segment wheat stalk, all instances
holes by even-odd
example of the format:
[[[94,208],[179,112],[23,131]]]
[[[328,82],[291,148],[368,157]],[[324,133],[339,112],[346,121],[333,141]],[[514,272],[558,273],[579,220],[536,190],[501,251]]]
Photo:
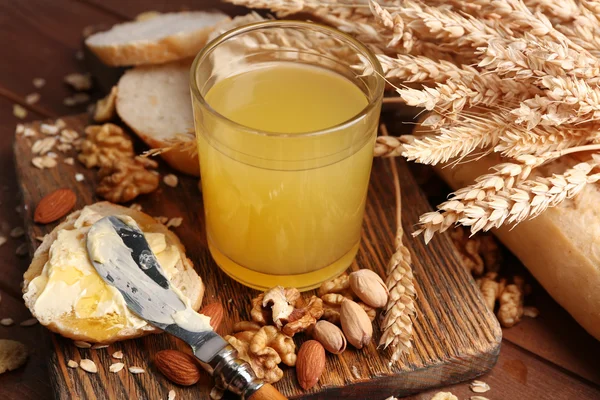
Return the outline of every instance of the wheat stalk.
[[[391,362],[396,362],[400,356],[412,347],[413,325],[412,318],[416,312],[414,301],[416,294],[413,279],[411,254],[403,242],[404,231],[402,225],[402,217],[401,213],[402,207],[399,177],[395,160],[390,160],[390,166],[394,182],[394,189],[396,201],[396,224],[395,251],[388,263],[388,272],[386,283],[389,293],[389,298],[381,328],[383,333],[378,344],[384,348],[393,347]],[[381,129],[383,137],[389,137],[386,126],[382,124]]]
[[[534,167],[547,160],[534,157],[530,159],[531,164],[504,163],[494,167],[495,172],[478,178],[475,184],[466,187],[454,193],[449,200],[438,206],[439,210],[421,215],[419,222],[420,227],[413,235],[424,234],[424,240],[428,243],[436,232],[443,232],[456,223],[470,227],[473,234],[481,230],[485,231],[500,226],[505,222],[516,224],[539,215],[549,207],[555,206],[564,200],[573,197],[582,190],[585,185],[597,182],[600,178],[600,173],[591,173],[600,164],[600,156],[594,154],[589,161],[580,163],[566,170],[562,175],[554,174],[550,177],[539,177],[529,180],[525,179]]]

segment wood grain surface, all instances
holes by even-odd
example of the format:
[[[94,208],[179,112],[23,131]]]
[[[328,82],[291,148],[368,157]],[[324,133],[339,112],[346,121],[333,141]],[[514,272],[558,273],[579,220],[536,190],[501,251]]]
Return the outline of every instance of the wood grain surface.
[[[221,8],[230,12],[245,13],[241,6],[234,9],[215,0],[89,0],[76,2],[72,0],[0,0],[0,56],[3,60],[0,73],[0,234],[7,236],[10,228],[22,225],[22,219],[16,208],[21,201],[13,163],[12,142],[15,125],[23,121],[11,115],[13,104],[22,104],[28,111],[28,120],[84,111],[85,105],[72,108],[62,105],[63,98],[73,93],[62,82],[62,76],[74,71],[85,72],[88,68],[87,63],[76,58],[75,53],[81,49],[81,28],[90,25],[107,25],[132,18],[139,13],[147,10],[170,11],[186,8],[193,9]],[[503,343],[497,365],[481,379],[489,383],[492,389],[483,395],[492,400],[536,400],[549,398],[555,400],[600,399],[600,343],[588,334],[538,285],[534,285],[534,291],[527,301],[541,310],[537,319],[525,319],[515,327],[503,330]],[[46,367],[46,353],[53,346],[41,339],[48,336],[42,326],[24,328],[17,326],[0,327],[0,338],[22,340],[31,350],[30,359],[23,369],[0,375],[0,400],[49,400],[54,398]],[[30,317],[20,296],[20,281],[29,261],[27,257],[16,256],[15,251],[23,242],[23,238],[10,239],[0,247],[0,318],[11,317],[18,322]],[[437,391],[451,391],[462,400],[475,395],[469,388],[469,381],[408,396],[408,400],[430,400]],[[396,113],[389,113],[384,117],[392,134],[410,131],[410,121]],[[510,259],[503,265],[519,274],[528,274],[518,260]],[[24,95],[35,91],[41,93],[41,100],[35,105],[26,105]],[[414,174],[419,183],[429,185],[425,180],[426,168],[416,168]],[[34,89],[31,80],[36,77],[46,78],[47,84],[43,89]],[[102,94],[93,91],[93,98]]]
[[[325,372],[316,387],[307,392],[302,391],[296,383],[295,370],[290,368],[276,387],[289,397],[318,398],[345,397],[362,400],[368,394],[376,398],[386,398],[391,393],[402,395],[429,388],[470,379],[488,371],[495,363],[499,352],[501,332],[495,317],[487,309],[474,282],[459,262],[448,236],[440,235],[427,247],[419,240],[411,240],[408,244],[413,256],[417,295],[417,315],[414,328],[414,348],[395,365],[389,365],[389,351],[377,350],[378,328],[374,341],[363,351],[348,350],[339,356],[329,355]],[[112,345],[108,349],[84,350],[76,348],[70,340],[53,335],[52,341],[56,351],[49,356],[49,367],[53,384],[60,399],[83,398],[98,399],[127,397],[157,399],[174,387],[161,375],[156,373],[151,361],[157,350],[182,346],[167,335],[155,335]],[[205,304],[219,301],[226,309],[221,333],[229,333],[235,321],[249,319],[250,299],[259,293],[239,284],[222,273],[213,261],[207,247],[201,196],[197,186],[197,179],[181,176],[178,188],[163,186],[156,192],[135,200],[152,216],[184,217],[184,225],[174,230],[180,237],[206,286]],[[385,266],[393,251],[395,208],[390,162],[396,162],[400,172],[403,191],[403,225],[408,232],[418,220],[419,215],[430,209],[427,201],[410,175],[404,162],[397,160],[375,160],[368,197],[361,248],[351,269],[370,268],[385,277]],[[32,250],[39,242],[36,238],[49,232],[54,225],[33,224],[32,217],[34,208],[44,195],[58,188],[72,188],[78,196],[78,208],[94,202],[95,172],[77,164],[72,166],[59,162],[56,168],[41,170],[31,166],[31,146],[38,137],[26,138],[20,135],[16,137],[14,150],[18,180],[21,187],[23,202],[26,206],[25,225]],[[107,372],[111,361],[110,354],[118,349],[124,352],[126,365],[142,367],[150,373],[135,375],[124,372],[114,374]],[[94,375],[68,368],[66,364],[69,359],[79,360],[88,357],[99,365],[99,373]],[[190,389],[176,388],[179,399],[190,399],[207,394],[211,386],[205,383]],[[83,128],[89,123],[87,115],[62,118],[70,128],[83,134]],[[83,173],[86,179],[80,183],[75,180],[75,173]],[[35,129],[39,126],[37,122],[29,125]],[[298,344],[305,339],[300,335]]]

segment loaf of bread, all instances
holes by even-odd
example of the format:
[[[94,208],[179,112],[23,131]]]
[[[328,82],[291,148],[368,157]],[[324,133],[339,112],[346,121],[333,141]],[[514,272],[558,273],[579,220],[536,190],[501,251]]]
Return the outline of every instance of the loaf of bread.
[[[575,198],[565,200],[556,207],[550,208],[536,218],[522,222],[515,226],[505,226],[492,232],[514,253],[555,300],[569,312],[581,326],[600,341],[600,185],[587,185]],[[475,178],[488,172],[490,167],[503,161],[496,153],[479,160],[458,165],[453,168],[449,166],[444,168],[438,167],[437,171],[454,190],[472,183]],[[565,167],[573,165],[580,161],[573,158],[564,157],[559,160],[539,168],[538,173],[546,176],[564,171]]]

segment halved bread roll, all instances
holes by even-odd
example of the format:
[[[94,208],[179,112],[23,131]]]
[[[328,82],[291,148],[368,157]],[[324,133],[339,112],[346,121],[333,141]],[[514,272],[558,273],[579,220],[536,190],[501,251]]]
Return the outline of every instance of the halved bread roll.
[[[125,66],[163,63],[195,56],[206,43],[208,36],[212,30],[214,25],[228,19],[228,16],[220,12],[183,12],[162,14],[150,19],[123,23],[113,26],[110,30],[90,35],[84,43],[99,57],[101,61],[110,66]]]
[[[195,147],[194,130],[194,120],[190,95],[189,76],[191,60],[186,60],[161,65],[136,67],[127,71],[120,79],[117,88],[116,110],[121,119],[151,148],[166,148],[174,145],[174,141],[188,140]],[[190,175],[199,176],[199,163],[196,152],[176,149],[160,154],[166,162],[174,168]]]
[[[106,285],[90,263],[85,244],[87,230],[96,220],[109,215],[127,215],[135,220],[144,233],[171,282],[188,300],[194,311],[200,308],[204,292],[204,286],[192,263],[186,256],[184,247],[177,236],[162,224],[143,212],[106,202],[99,202],[72,213],[47,236],[35,253],[32,261],[24,276],[24,300],[34,317],[51,330],[71,339],[97,343],[110,343],[158,332],[158,330],[129,312],[120,293],[114,288]]]

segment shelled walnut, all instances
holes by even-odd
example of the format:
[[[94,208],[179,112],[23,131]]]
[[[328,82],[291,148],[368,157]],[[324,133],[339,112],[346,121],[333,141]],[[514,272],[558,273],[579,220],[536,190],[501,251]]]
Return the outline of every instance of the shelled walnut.
[[[124,158],[115,160],[108,166],[101,168],[98,175],[99,183],[96,192],[98,195],[114,203],[123,203],[132,200],[139,195],[149,193],[157,189],[159,182],[159,174],[147,168],[156,168],[158,164],[154,161],[143,157],[136,157],[134,158]]]
[[[278,365],[282,362],[289,366],[295,366],[296,360],[296,347],[292,338],[279,331],[276,327],[270,325],[259,327],[256,323],[249,321],[243,321],[236,324],[237,332],[233,335],[229,335],[224,338],[238,351],[238,357],[243,360],[248,362],[257,376],[270,384],[279,381],[283,376],[283,372]],[[249,329],[247,330],[237,331],[239,329]]]
[[[120,127],[110,123],[100,125],[95,125],[89,126],[85,129],[86,137],[82,142],[78,159],[81,162],[88,168],[98,167],[102,168],[107,167],[111,167],[115,161],[132,158],[134,154],[133,147],[133,143]]]
[[[296,288],[284,288],[280,286],[276,286],[252,300],[253,307],[251,312],[251,316],[254,321],[262,325],[274,324],[279,329],[287,335],[292,336],[307,329],[316,323],[323,313],[323,301],[316,296],[312,296],[307,303]]]

